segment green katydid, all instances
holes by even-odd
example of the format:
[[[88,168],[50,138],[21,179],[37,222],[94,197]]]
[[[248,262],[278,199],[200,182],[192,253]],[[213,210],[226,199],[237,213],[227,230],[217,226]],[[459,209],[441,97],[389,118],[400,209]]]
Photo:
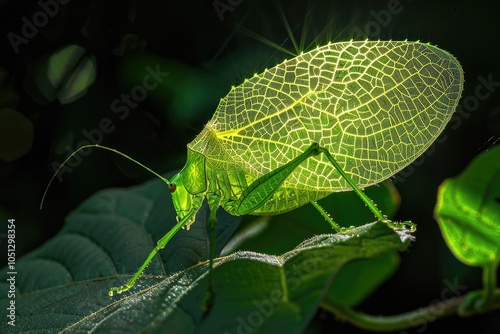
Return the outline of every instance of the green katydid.
[[[179,173],[169,180],[122,153],[100,145],[87,145],[74,152],[92,146],[110,150],[129,158],[164,180],[168,186],[177,215],[177,223],[157,244],[143,264],[125,285],[110,289],[109,294],[125,292],[131,288],[153,258],[181,228],[189,228],[204,200],[208,200],[210,214],[208,222],[213,231],[216,224],[216,211],[220,206],[233,215],[275,215],[292,210],[311,202],[336,230],[340,229],[316,201],[334,192],[352,190],[356,192],[379,220],[390,223],[361,189],[387,179],[412,162],[426,150],[442,131],[454,112],[463,90],[463,71],[458,61],[449,53],[429,44],[405,41],[351,41],[328,44],[297,56],[254,76],[235,87],[222,99],[214,115],[198,136],[189,144],[186,165]]]

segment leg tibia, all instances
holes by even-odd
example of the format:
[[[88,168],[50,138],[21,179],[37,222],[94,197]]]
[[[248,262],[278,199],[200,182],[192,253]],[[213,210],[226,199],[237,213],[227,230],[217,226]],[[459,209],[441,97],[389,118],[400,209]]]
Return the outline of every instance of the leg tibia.
[[[111,297],[115,292],[119,294],[128,290],[133,287],[136,281],[142,274],[154,257],[160,250],[164,248],[170,239],[184,226],[189,222],[193,214],[188,215],[174,226],[168,233],[159,240],[154,248],[150,253],[147,258],[137,271],[129,280],[125,285],[118,287],[111,288],[108,293]]]
[[[381,212],[376,206],[370,198],[361,190],[343,170],[333,157],[328,150],[322,147],[319,147],[318,150],[321,153],[325,154],[326,156],[332,164],[351,187],[355,192],[369,208],[373,213],[378,220],[382,222],[386,222],[389,220]]]

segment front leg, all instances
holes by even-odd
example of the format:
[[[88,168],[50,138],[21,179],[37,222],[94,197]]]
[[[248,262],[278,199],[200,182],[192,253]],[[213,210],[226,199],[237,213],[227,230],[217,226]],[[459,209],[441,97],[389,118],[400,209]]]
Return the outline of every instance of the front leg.
[[[108,292],[109,296],[113,296],[115,292],[116,293],[120,294],[128,290],[133,287],[138,278],[142,275],[144,271],[155,256],[159,251],[163,249],[172,237],[181,229],[189,223],[189,222],[196,213],[196,211],[191,211],[180,221],[165,235],[159,240],[154,248],[140,267],[134,275],[128,280],[126,284],[119,287],[115,287],[111,288]]]

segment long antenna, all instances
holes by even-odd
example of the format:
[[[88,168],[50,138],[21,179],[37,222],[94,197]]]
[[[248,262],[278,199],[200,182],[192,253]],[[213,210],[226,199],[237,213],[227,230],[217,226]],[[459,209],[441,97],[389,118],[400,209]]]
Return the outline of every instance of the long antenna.
[[[69,155],[65,160],[58,168],[50,180],[43,194],[42,199],[40,205],[40,209],[42,209],[45,197],[52,182],[69,160],[79,152],[85,149],[90,148],[98,148],[107,150],[113,152],[122,156],[137,164],[164,181],[168,185],[170,181],[150,168],[141,163],[137,161],[125,154],[115,149],[97,144],[90,144],[86,145],[80,147]]]

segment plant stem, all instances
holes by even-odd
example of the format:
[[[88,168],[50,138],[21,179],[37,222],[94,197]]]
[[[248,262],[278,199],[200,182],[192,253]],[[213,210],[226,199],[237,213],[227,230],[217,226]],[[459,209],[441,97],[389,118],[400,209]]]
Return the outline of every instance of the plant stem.
[[[497,279],[496,274],[498,265],[494,262],[487,266],[483,267],[483,280],[484,292],[485,302],[488,303],[493,297],[497,284]]]
[[[428,323],[436,320],[456,313],[460,305],[463,301],[464,297],[457,297],[445,301],[405,313],[389,316],[376,316],[357,311],[347,306],[330,302],[329,305],[323,305],[321,306],[338,316],[339,319],[350,323],[360,328],[373,331],[386,332],[407,329],[420,325],[424,325]]]
[[[433,303],[426,307],[420,308],[416,310],[392,316],[376,316],[357,311],[347,306],[330,301],[321,305],[325,309],[334,314],[341,320],[348,322],[359,328],[373,331],[384,332],[403,330],[422,325],[422,329],[428,323],[455,314],[463,316],[470,316],[474,313],[460,315],[460,308],[466,300],[468,296],[483,292],[480,290],[471,292],[467,295],[441,301],[437,303]],[[490,303],[485,307],[474,314],[500,309],[500,289],[495,289],[491,292]]]

